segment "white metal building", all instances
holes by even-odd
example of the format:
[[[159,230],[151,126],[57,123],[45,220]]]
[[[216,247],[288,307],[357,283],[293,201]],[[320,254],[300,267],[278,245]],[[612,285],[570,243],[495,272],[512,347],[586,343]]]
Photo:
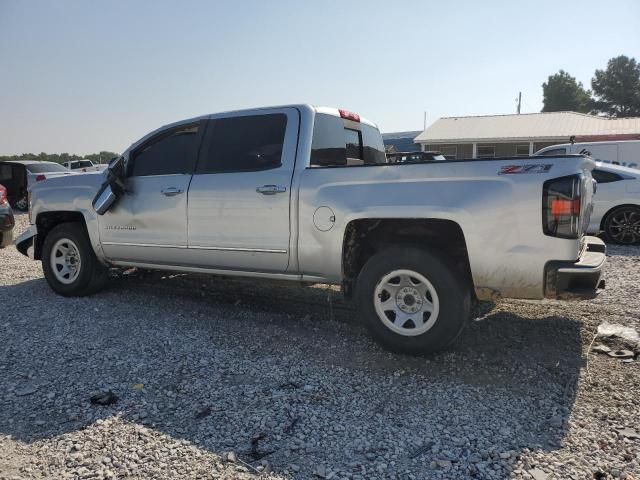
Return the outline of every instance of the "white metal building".
[[[547,146],[569,142],[570,137],[575,136],[575,141],[579,142],[613,140],[633,140],[640,139],[640,117],[615,119],[573,112],[552,112],[546,113],[481,116],[453,117],[440,118],[414,139],[423,151],[432,150],[439,150],[449,158],[463,159],[468,158],[487,158],[507,156],[528,156]]]

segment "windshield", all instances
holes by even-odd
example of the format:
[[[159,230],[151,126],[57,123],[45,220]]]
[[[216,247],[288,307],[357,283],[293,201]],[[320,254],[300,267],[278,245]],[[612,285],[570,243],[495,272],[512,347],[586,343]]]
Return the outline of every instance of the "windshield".
[[[74,161],[70,162],[70,168],[73,169],[84,168],[88,168],[93,166],[92,162],[88,160],[82,160],[78,161]]]
[[[59,164],[51,162],[40,162],[42,163],[32,164],[26,165],[27,172],[34,174],[52,172],[66,172],[67,170],[66,168]]]

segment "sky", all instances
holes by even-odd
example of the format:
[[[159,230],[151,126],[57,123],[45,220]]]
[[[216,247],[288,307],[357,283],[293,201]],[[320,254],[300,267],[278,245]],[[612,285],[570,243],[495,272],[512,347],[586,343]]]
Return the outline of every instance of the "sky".
[[[515,113],[517,93],[522,91],[522,112],[539,112],[542,106],[542,82],[562,68],[588,87],[595,68],[604,69],[609,58],[622,54],[640,59],[640,0],[536,0],[433,1],[423,0],[320,0],[235,0],[231,1],[161,0],[58,1],[0,0],[0,155],[34,152],[87,154],[104,150],[120,152],[146,133],[167,123],[207,113],[262,106],[302,103],[347,108],[377,123],[383,132],[422,129],[425,110],[428,124],[440,117],[450,116]]]

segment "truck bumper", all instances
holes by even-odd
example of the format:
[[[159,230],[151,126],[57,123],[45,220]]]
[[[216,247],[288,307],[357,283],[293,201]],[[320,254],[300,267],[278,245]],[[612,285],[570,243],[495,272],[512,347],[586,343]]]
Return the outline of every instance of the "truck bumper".
[[[34,251],[35,241],[37,233],[37,228],[35,225],[31,225],[28,229],[23,232],[20,236],[16,238],[15,243],[16,247],[19,252],[33,260],[34,258]]]
[[[606,246],[603,241],[596,237],[587,236],[586,241],[586,247],[578,260],[574,262],[554,261],[547,263],[545,270],[545,297],[564,300],[574,300],[593,299],[605,286],[604,281],[601,277],[606,258]]]

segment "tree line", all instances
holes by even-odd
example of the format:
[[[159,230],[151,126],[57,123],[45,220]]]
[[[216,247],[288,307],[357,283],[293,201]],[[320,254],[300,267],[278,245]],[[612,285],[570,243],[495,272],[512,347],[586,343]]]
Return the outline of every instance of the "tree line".
[[[622,55],[609,60],[604,71],[597,68],[591,81],[591,90],[585,89],[582,83],[562,69],[558,73],[549,76],[547,82],[543,83],[543,105],[542,112],[571,111],[595,114],[617,118],[640,116],[640,66],[635,59]]]
[[[107,163],[114,157],[118,156],[118,153],[107,151],[100,151],[99,153],[95,153],[82,156],[75,154],[64,153],[56,154],[52,154],[41,152],[40,154],[26,153],[20,155],[0,156],[0,161],[31,160],[48,161],[62,164],[63,163],[68,161],[84,159],[88,159],[95,163]]]

